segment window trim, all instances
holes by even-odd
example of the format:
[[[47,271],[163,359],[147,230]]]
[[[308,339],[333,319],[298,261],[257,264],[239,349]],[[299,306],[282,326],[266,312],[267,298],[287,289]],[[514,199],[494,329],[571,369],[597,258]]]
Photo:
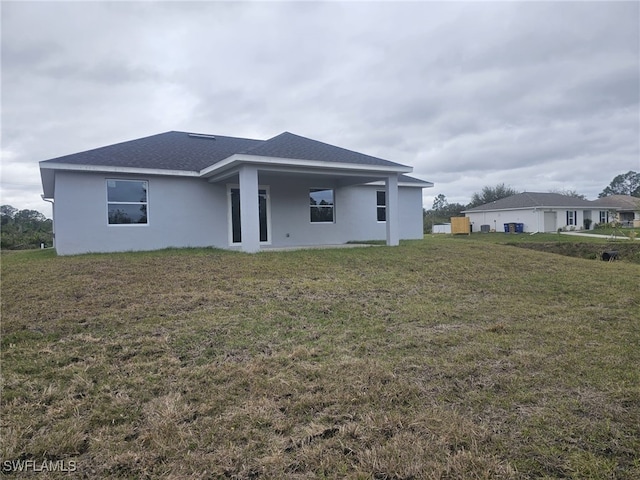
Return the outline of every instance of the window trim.
[[[125,226],[138,227],[145,227],[150,224],[149,205],[149,181],[145,179],[111,178],[105,178],[105,199],[107,226],[110,227],[121,227]],[[109,181],[122,182],[137,182],[146,184],[146,202],[133,202],[109,201]],[[109,220],[109,205],[144,205],[147,207],[146,216],[146,223],[111,223]]]
[[[567,210],[566,215],[566,222],[567,226],[577,226],[577,211],[575,210]]]
[[[376,190],[376,221],[381,224],[386,223],[387,215],[386,192],[386,190]],[[380,209],[384,209],[384,220],[379,220],[379,213]],[[380,204],[379,201],[379,193],[382,193],[384,196],[384,204]]]
[[[309,210],[309,223],[313,225],[322,225],[335,224],[336,222],[335,198],[336,196],[334,188],[318,187],[312,187],[308,189],[308,198],[310,198],[313,191],[332,191],[332,205],[316,205],[308,204]],[[332,212],[332,221],[312,221],[311,214],[312,208],[327,208],[331,206]]]

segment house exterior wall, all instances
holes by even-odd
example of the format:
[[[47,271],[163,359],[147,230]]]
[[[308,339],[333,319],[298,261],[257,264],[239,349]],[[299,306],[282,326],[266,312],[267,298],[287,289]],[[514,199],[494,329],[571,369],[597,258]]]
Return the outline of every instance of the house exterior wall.
[[[584,227],[584,219],[589,217],[592,221],[590,228],[591,230],[598,221],[599,210],[581,209],[573,207],[561,208],[542,208],[536,208],[498,211],[476,212],[470,212],[465,214],[471,220],[473,232],[480,232],[480,226],[487,224],[498,232],[504,232],[504,223],[524,223],[524,232],[556,232],[558,228],[571,229],[572,226],[567,225],[567,210],[576,211],[576,224],[572,227],[577,230],[582,230]],[[555,220],[552,226],[549,223],[549,212],[555,212]],[[547,218],[545,222],[545,213],[547,213]]]
[[[384,191],[384,186],[364,185],[342,188],[343,201],[352,208],[348,209],[340,220],[346,223],[345,233],[349,238],[344,241],[355,240],[386,240],[386,222],[377,222],[377,206],[376,191]],[[401,239],[423,239],[423,225],[422,192],[420,188],[399,186],[398,190],[399,216],[399,231]]]
[[[386,240],[386,223],[377,221],[376,191],[384,190],[384,186],[363,185],[340,187],[329,177],[318,177],[326,180],[303,178],[292,178],[272,176],[260,178],[260,185],[269,187],[271,207],[271,245],[277,247],[309,245],[338,244],[356,240]],[[420,188],[410,187],[399,187],[399,211],[400,239],[422,239],[422,193]],[[309,190],[313,188],[334,188],[334,223],[310,223]]]
[[[61,255],[101,252],[152,250],[173,247],[203,247],[236,248],[230,245],[229,229],[231,225],[227,183],[214,184],[200,178],[104,174],[84,172],[58,171],[55,178],[55,197],[54,210],[56,251]],[[384,190],[384,186],[361,185],[357,186],[337,187],[334,179],[325,176],[322,182],[311,178],[291,178],[274,176],[259,178],[259,185],[269,187],[270,216],[269,233],[271,246],[293,246],[339,244],[352,240],[385,240],[386,228],[385,222],[377,222],[376,190]],[[143,180],[148,181],[148,223],[144,225],[108,225],[107,184],[108,179]],[[399,187],[399,213],[400,239],[422,239],[422,193],[419,187]],[[309,188],[334,188],[335,223],[310,223]]]
[[[517,210],[503,211],[466,213],[465,216],[469,217],[472,228],[472,232],[480,232],[482,225],[490,225],[490,229],[495,229],[496,232],[504,232],[504,223],[524,223],[524,232],[533,232],[537,230],[538,226],[537,224],[538,218],[537,214],[531,209],[527,210]],[[542,218],[541,220],[540,229],[542,229]]]
[[[103,174],[62,171],[57,171],[55,181],[54,215],[56,226],[55,246],[59,255],[93,252],[107,252],[137,250],[150,250],[174,247],[228,246],[226,198],[224,187],[210,184],[200,179]],[[148,181],[148,225],[109,225],[107,219],[107,179],[131,179]]]
[[[341,224],[339,220],[334,223],[310,223],[309,188],[321,188],[334,189],[334,217],[340,218],[340,212],[342,203],[341,194],[333,179],[327,179],[323,181],[314,181],[306,179],[282,177],[261,177],[260,185],[268,186],[270,193],[271,219],[270,232],[272,246],[288,246],[332,244],[341,243],[342,234],[340,230]]]

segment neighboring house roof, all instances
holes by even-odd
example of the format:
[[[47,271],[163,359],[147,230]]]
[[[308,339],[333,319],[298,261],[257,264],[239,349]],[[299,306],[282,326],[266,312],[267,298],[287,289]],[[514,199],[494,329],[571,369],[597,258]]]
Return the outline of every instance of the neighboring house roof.
[[[627,195],[613,195],[600,198],[593,201],[594,204],[601,207],[612,208],[620,210],[631,210],[640,211],[640,198]]]
[[[198,172],[236,154],[255,156],[328,162],[397,167],[402,165],[397,163],[345,149],[286,132],[267,140],[261,140],[173,131],[168,132],[55,158],[41,162],[45,167],[47,163],[119,167],[147,168]]]
[[[580,198],[554,193],[524,192],[463,211],[465,213],[499,210],[521,209],[545,207],[548,208],[556,207],[563,208],[568,207],[577,208],[594,206],[592,201],[586,200]]]

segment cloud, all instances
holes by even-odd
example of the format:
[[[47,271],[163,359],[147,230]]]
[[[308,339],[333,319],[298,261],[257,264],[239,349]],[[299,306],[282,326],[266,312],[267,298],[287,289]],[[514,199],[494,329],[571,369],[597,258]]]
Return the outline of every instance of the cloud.
[[[640,169],[640,49],[639,4],[635,2],[323,2],[3,2],[2,7],[2,188],[19,207],[45,209],[39,198],[37,161],[168,130],[183,130],[266,139],[285,130],[415,167],[415,174],[437,185],[425,191],[425,207],[440,192],[451,202],[465,203],[484,186],[504,182],[518,189],[545,191],[569,186],[593,199],[618,173]]]

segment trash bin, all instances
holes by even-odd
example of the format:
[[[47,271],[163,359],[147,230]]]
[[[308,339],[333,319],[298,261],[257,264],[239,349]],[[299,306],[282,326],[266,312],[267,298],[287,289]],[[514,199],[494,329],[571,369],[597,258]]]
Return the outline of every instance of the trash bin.
[[[505,223],[504,226],[505,233],[516,233],[516,226],[517,224],[513,222],[509,222],[511,223]]]
[[[524,224],[522,223],[516,223],[515,226],[515,233],[524,233]]]

